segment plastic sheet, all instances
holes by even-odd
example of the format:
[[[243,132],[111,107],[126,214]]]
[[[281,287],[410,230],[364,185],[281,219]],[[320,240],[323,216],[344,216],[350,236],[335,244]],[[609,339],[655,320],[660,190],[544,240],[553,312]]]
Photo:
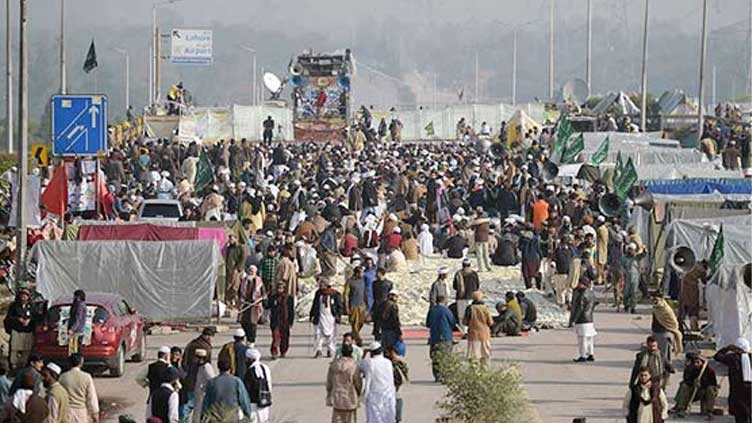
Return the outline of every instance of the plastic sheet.
[[[75,241],[40,241],[33,246],[32,257],[37,258],[37,288],[44,297],[51,300],[64,296],[70,296],[73,291],[79,288],[89,292],[103,292],[120,294],[142,314],[151,320],[188,319],[201,319],[209,317],[221,256],[216,242],[191,240],[162,242],[106,241],[79,242]]]
[[[752,289],[744,285],[741,273],[742,266],[722,266],[710,281],[706,288],[706,298],[708,309],[709,319],[712,324],[713,332],[716,338],[716,344],[718,348],[735,343],[738,337],[743,337],[752,342]]]

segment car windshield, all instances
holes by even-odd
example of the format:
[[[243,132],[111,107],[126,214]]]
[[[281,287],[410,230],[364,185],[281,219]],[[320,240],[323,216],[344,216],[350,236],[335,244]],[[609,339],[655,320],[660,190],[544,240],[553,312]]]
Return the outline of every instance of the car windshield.
[[[47,321],[49,325],[67,324],[70,309],[70,305],[59,305],[49,308],[47,315]],[[86,308],[94,308],[92,320],[92,324],[101,324],[106,322],[109,318],[109,312],[104,308],[100,306],[91,306],[91,305]]]
[[[141,218],[181,218],[180,211],[178,205],[173,203],[169,204],[152,203],[144,204],[143,209],[141,213]]]

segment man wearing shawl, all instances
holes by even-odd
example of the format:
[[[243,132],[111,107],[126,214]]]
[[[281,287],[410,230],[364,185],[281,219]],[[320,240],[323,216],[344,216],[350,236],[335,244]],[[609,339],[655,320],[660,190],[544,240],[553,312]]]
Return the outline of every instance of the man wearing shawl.
[[[654,337],[657,341],[660,350],[666,362],[670,363],[672,349],[678,353],[682,353],[682,336],[676,316],[673,310],[663,297],[661,293],[656,293],[654,297],[653,317],[651,327]]]
[[[327,357],[332,357],[336,349],[336,327],[339,322],[343,309],[343,302],[340,293],[333,289],[329,279],[322,278],[319,283],[319,289],[316,291],[309,315],[310,320],[315,328],[314,341],[315,359],[321,356],[324,343],[326,343],[327,349]]]
[[[256,266],[251,265],[241,281],[239,292],[239,296],[241,303],[238,319],[246,335],[246,339],[252,347],[255,343],[258,323],[263,313],[263,301],[267,295],[263,281],[257,274],[257,270]]]
[[[261,363],[261,354],[258,349],[252,348],[246,351],[247,361],[251,363],[245,377],[244,382],[249,395],[252,407],[252,416],[251,420],[257,423],[268,423],[272,420],[270,415],[271,407],[272,383],[271,369],[265,364]]]
[[[736,423],[750,423],[752,414],[751,406],[752,396],[752,354],[750,354],[750,343],[748,339],[744,338],[738,338],[735,345],[730,345],[723,348],[715,354],[714,359],[728,367],[729,383],[729,394],[728,398],[729,408],[729,413],[735,416]]]

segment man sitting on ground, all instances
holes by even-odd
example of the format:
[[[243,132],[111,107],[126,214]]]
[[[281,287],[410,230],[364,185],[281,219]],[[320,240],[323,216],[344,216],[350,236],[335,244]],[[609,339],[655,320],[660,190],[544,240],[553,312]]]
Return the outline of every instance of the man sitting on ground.
[[[701,413],[711,420],[715,406],[715,401],[718,395],[719,388],[715,372],[705,359],[699,353],[691,352],[686,354],[686,361],[683,375],[683,379],[680,385],[675,398],[675,406],[670,412],[677,414],[677,417],[683,418],[687,416],[688,411],[692,402],[700,401],[701,407]]]
[[[522,323],[517,312],[503,301],[496,304],[496,309],[499,315],[493,318],[494,323],[491,330],[492,336],[497,337],[501,336],[502,334],[508,336],[519,336],[522,328]]]

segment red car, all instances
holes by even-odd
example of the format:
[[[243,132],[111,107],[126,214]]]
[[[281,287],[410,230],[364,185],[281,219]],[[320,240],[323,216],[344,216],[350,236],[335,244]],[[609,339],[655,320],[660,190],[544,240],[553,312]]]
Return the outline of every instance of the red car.
[[[146,356],[146,339],[144,329],[145,324],[143,316],[137,313],[120,295],[107,293],[88,293],[86,298],[87,310],[87,320],[91,318],[90,342],[86,343],[89,336],[85,335],[80,351],[85,360],[85,367],[108,368],[110,376],[119,377],[124,371],[126,358],[130,358],[135,362],[141,362]],[[34,351],[48,360],[65,364],[68,355],[67,334],[60,338],[58,327],[67,327],[67,319],[72,300],[71,296],[56,300],[49,308],[44,324],[37,325],[35,334]]]

